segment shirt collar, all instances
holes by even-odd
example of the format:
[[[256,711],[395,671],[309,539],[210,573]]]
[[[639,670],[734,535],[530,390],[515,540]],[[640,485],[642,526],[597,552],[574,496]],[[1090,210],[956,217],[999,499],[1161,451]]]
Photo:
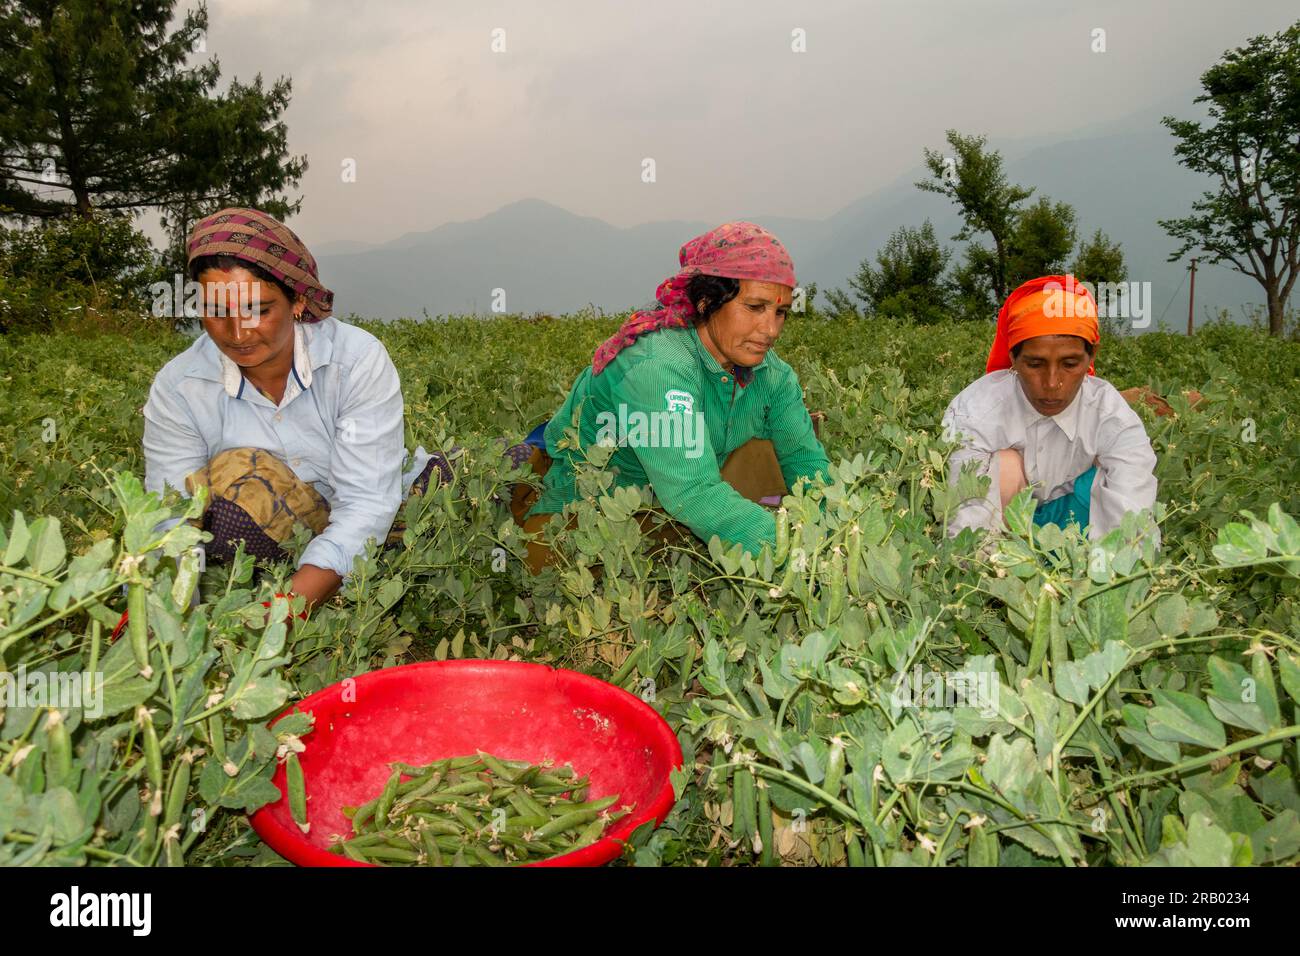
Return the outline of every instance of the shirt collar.
[[[337,320],[330,317],[318,323],[294,322],[294,357],[289,379],[303,392],[311,386],[313,370],[329,364],[332,358],[334,324]],[[187,370],[187,375],[221,383],[226,393],[232,397],[240,397],[246,387],[244,377],[239,367],[220,350],[205,332],[199,343],[195,360]]]
[[[1017,406],[1027,427],[1036,423],[1041,419],[1048,419],[1062,431],[1070,441],[1074,441],[1078,431],[1085,383],[1082,383],[1072,402],[1063,410],[1055,416],[1045,416],[1038,412],[1029,401],[1017,376],[1012,374],[1014,391],[1016,396]]]

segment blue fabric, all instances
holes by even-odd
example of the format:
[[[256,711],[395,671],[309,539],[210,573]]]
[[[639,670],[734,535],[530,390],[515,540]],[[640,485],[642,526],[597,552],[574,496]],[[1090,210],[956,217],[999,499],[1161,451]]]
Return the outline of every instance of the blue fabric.
[[[1051,523],[1063,528],[1072,521],[1077,522],[1081,528],[1087,527],[1090,520],[1090,506],[1091,490],[1097,471],[1095,464],[1075,479],[1073,489],[1070,493],[1037,505],[1033,518],[1034,524],[1040,526]]]
[[[535,427],[524,440],[525,443],[541,449],[545,451],[546,446],[544,436],[545,427],[549,424],[549,419]]]

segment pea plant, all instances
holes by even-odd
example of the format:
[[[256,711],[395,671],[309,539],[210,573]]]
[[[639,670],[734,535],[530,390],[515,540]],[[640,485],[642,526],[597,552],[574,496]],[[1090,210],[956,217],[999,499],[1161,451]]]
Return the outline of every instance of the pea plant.
[[[1098,369],[1118,385],[1149,384],[1170,398],[1171,417],[1139,409],[1158,455],[1161,504],[1098,540],[1032,521],[1032,501],[1016,499],[1003,532],[947,534],[957,502],[984,490],[985,478],[950,474],[938,422],[947,399],[977,375],[987,329],[956,323],[944,330],[812,316],[791,325],[780,351],[799,371],[809,407],[823,411],[832,475],[794,487],[777,513],[777,542],[757,555],[699,540],[668,522],[648,488],[615,488],[599,447],[577,471],[580,500],[538,534],[555,560],[535,576],[525,568],[526,540],[507,509],[513,485],[538,481],[500,453],[558,406],[571,378],[617,319],[529,320],[534,349],[516,349],[521,321],[375,324],[403,376],[409,442],[448,455],[455,478],[405,503],[391,539],[368,548],[338,596],[299,621],[297,603],[279,598],[294,562],[257,570],[249,558],[201,567],[200,502],[146,494],[140,484],[139,417],[149,374],[184,344],[178,337],[131,338],[128,368],[104,359],[113,349],[71,337],[52,350],[11,335],[0,342],[0,705],[0,864],[282,864],[253,837],[245,815],[280,796],[270,778],[311,728],[309,714],[271,721],[307,694],[364,671],[422,659],[485,658],[535,661],[587,671],[636,693],[676,730],[685,756],[669,818],[632,835],[623,865],[1288,865],[1300,861],[1300,536],[1293,468],[1300,436],[1283,395],[1265,385],[1300,375],[1300,348],[1285,342],[1261,350],[1252,331],[1212,326],[1190,340],[1158,333],[1103,343]],[[308,539],[304,530],[287,547],[295,559]],[[1181,389],[1203,394],[1194,409]]]

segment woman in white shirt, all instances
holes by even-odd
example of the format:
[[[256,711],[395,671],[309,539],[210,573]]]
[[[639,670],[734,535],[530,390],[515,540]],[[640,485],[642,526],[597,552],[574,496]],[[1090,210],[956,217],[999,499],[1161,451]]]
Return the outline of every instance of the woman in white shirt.
[[[1152,508],[1156,497],[1155,456],[1141,420],[1111,383],[1095,376],[1093,362],[1100,339],[1095,299],[1069,275],[1043,277],[1026,282],[1010,295],[999,312],[997,330],[984,375],[953,398],[943,418],[945,434],[962,443],[949,460],[953,482],[972,460],[991,481],[987,496],[963,501],[949,525],[951,535],[966,527],[1000,528],[1003,508],[1019,492],[1029,486],[1037,503],[1034,524],[1077,522],[1095,540],[1119,525],[1126,512]]]
[[[202,485],[210,491],[202,527],[214,536],[206,551],[210,561],[228,558],[239,544],[260,560],[284,559],[281,546],[300,522],[313,532],[289,586],[312,606],[334,594],[371,538],[384,543],[404,495],[422,491],[436,466],[442,481],[452,480],[446,460],[418,449],[408,460],[404,447],[403,402],[398,374],[383,345],[372,334],[331,317],[333,294],[320,283],[314,258],[288,226],[257,210],[231,207],[205,218],[195,225],[188,244],[190,278],[202,286],[204,334],[157,373],[144,410],[145,487],[160,492],[170,485],[190,496]]]

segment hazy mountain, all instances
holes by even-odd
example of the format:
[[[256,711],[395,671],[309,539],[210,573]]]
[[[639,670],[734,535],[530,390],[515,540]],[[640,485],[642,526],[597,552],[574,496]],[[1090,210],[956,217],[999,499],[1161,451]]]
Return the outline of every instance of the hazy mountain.
[[[407,234],[386,244],[325,243],[318,254],[323,278],[336,293],[336,313],[384,318],[492,311],[494,289],[505,290],[505,311],[566,313],[592,304],[609,312],[650,303],[657,284],[676,268],[679,245],[717,223],[670,221],[619,228],[594,218],[578,216],[538,199],[525,199],[473,221],[449,223],[427,232]],[[1186,263],[1166,263],[1173,245],[1156,220],[1185,214],[1206,183],[1174,162],[1171,135],[1157,122],[1162,112],[1191,113],[1176,102],[1111,124],[1086,127],[1078,140],[1045,143],[1040,139],[1000,145],[1011,179],[1076,207],[1082,235],[1099,227],[1123,245],[1132,280],[1151,282],[1151,326],[1164,314],[1167,324],[1183,327],[1187,310]],[[790,247],[801,282],[815,281],[821,288],[844,287],[862,259],[873,255],[894,229],[930,218],[944,241],[959,228],[953,208],[944,198],[914,188],[922,167],[823,220],[798,220],[737,211],[736,218],[761,222]],[[1263,302],[1258,285],[1221,267],[1200,267],[1197,274],[1197,319],[1202,322],[1208,311],[1226,308],[1239,317],[1244,304]]]

